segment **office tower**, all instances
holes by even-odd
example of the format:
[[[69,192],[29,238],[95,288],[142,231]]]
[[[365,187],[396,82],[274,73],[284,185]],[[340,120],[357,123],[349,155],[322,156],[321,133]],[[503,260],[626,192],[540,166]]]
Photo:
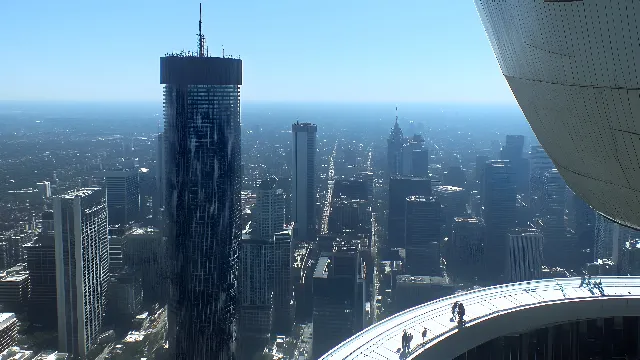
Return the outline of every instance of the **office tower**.
[[[367,193],[367,198],[368,199],[365,199],[370,201],[373,197],[374,191],[374,174],[371,172],[359,172],[355,177],[356,180],[363,181],[365,184],[366,189]],[[334,192],[335,190],[335,184],[334,186]]]
[[[402,174],[402,149],[405,142],[404,136],[402,131],[398,123],[398,116],[396,115],[394,126],[391,130],[390,134],[387,140],[387,176],[389,177]],[[397,113],[397,106],[396,111]]]
[[[42,197],[45,199],[47,199],[51,197],[51,186],[50,182],[46,181],[41,182],[43,183],[38,183],[38,184],[40,187],[40,189],[39,189],[42,193]]]
[[[588,253],[589,250],[593,249],[595,241],[595,224],[596,212],[582,199],[578,195],[574,193],[571,198],[573,202],[574,220],[573,228],[577,238],[577,249],[582,252]]]
[[[443,233],[444,237],[449,237],[451,234],[454,218],[459,217],[468,217],[467,204],[469,200],[469,194],[465,189],[451,186],[435,186],[433,189],[433,196],[439,201],[442,206],[443,224]]]
[[[625,245],[629,240],[640,238],[640,231],[634,230],[620,225],[607,218],[600,214],[597,214],[595,220],[595,234],[594,257],[594,262],[598,262],[602,260],[609,260],[619,266],[622,255],[622,252]]]
[[[484,175],[484,171],[486,162],[489,161],[489,157],[485,155],[478,155],[476,156],[475,167],[475,180],[477,184],[476,188],[481,189],[482,180]]]
[[[636,22],[627,20],[640,18],[640,9],[635,1],[613,0],[606,3],[596,0],[523,2],[519,0],[496,1],[476,0],[477,9],[504,76],[537,138],[547,151],[561,174],[572,189],[596,210],[624,225],[640,228],[640,203],[635,195],[640,189],[640,175],[634,149],[637,143],[637,109],[639,98],[640,79],[636,74],[639,46]],[[532,39],[549,39],[541,46],[531,44]],[[568,27],[568,21],[575,24]]]
[[[357,252],[337,252],[322,255],[319,259],[313,275],[313,330],[312,359],[317,359],[341,342],[363,329],[364,299],[361,262]]]
[[[274,276],[272,267],[274,252],[273,242],[268,239],[259,239],[243,238],[240,242],[238,284],[238,342],[237,357],[243,359],[251,359],[256,354],[260,353],[268,343],[270,338],[273,318],[273,281]]]
[[[315,163],[317,150],[316,146],[317,128],[316,124],[295,122],[292,126],[293,140],[292,187],[292,220],[294,224],[294,238],[298,241],[311,241],[315,239],[316,231],[316,218],[315,214],[316,198],[315,178],[316,174]]]
[[[450,166],[443,176],[443,182],[442,180],[443,185],[461,188],[466,188],[466,176],[463,169],[459,166]]]
[[[123,225],[139,221],[140,209],[140,184],[139,173],[136,169],[131,171],[111,171],[104,173],[107,197],[108,215],[109,226],[119,225]]]
[[[516,225],[515,217],[517,196],[511,164],[508,160],[493,160],[486,163],[485,167],[484,182],[483,216],[486,232],[484,247],[485,260],[487,275],[490,281],[498,281],[503,274],[506,267],[507,241],[507,233]]]
[[[54,215],[53,211],[47,211],[42,214],[42,229],[34,241],[24,246],[30,279],[30,295],[28,305],[28,317],[30,322],[39,325],[48,330],[53,330],[57,329],[57,312],[56,269],[54,226]]]
[[[535,145],[531,147],[531,151],[529,155],[530,165],[530,178],[531,208],[532,214],[537,216],[540,215],[544,202],[544,181],[546,173],[554,167],[553,163],[541,145]]]
[[[108,295],[109,299],[107,308],[107,312],[109,319],[112,323],[127,323],[133,317],[139,315],[142,308],[143,295],[141,279],[132,271],[125,270],[117,274],[111,275],[110,279]]]
[[[292,233],[291,229],[287,229],[273,235],[273,265],[272,265],[274,277],[273,284],[273,322],[272,333],[278,335],[290,335],[293,327],[293,320],[295,309],[293,302],[292,263]]]
[[[568,259],[576,255],[573,250],[570,236],[568,238],[565,223],[565,210],[566,184],[556,169],[552,169],[545,174],[544,181],[544,200],[542,212],[543,218],[543,232],[545,241],[544,254],[544,260],[546,266],[553,267],[566,267]]]
[[[368,183],[363,180],[352,178],[339,178],[334,180],[334,186],[332,196],[337,199],[343,197],[348,200],[368,200],[369,196],[369,188]]]
[[[160,83],[164,85],[164,131],[165,203],[163,236],[167,238],[170,287],[170,301],[168,309],[169,339],[169,352],[177,359],[230,359],[234,352],[237,259],[238,243],[241,237],[240,118],[240,86],[242,82],[242,60],[229,57],[211,57],[205,54],[204,39],[200,31],[198,53],[168,54],[160,59]]]
[[[507,135],[505,143],[501,150],[501,154],[500,159],[510,161],[517,193],[524,196],[524,200],[529,198],[529,187],[530,177],[529,160],[523,157],[524,140],[525,140],[523,135]]]
[[[367,236],[371,234],[371,213],[369,203],[365,200],[348,200],[344,198],[332,200],[332,209],[328,221],[328,227],[329,233],[340,236],[349,233]]]
[[[159,230],[151,227],[145,228],[139,228],[135,227],[123,235],[123,242],[127,245],[123,249],[123,258],[125,267],[134,272],[135,276],[141,280],[143,295],[143,303],[147,306],[152,305],[156,303],[165,304],[168,300],[165,265],[166,253],[165,244]]]
[[[14,313],[0,313],[0,352],[3,352],[16,344],[18,333],[18,321]]]
[[[96,343],[100,334],[105,310],[109,274],[107,212],[106,195],[104,189],[94,188],[86,188],[72,191],[53,198],[56,268],[57,300],[58,334],[59,350],[83,358]]]
[[[473,281],[484,277],[483,251],[484,233],[484,226],[480,220],[472,217],[468,218],[456,217],[453,222],[452,231],[452,235],[450,239],[450,245],[447,250],[447,268],[449,275],[458,281],[463,282]]]
[[[406,198],[410,196],[419,196],[430,197],[432,192],[430,179],[426,178],[404,177],[400,176],[394,176],[390,178],[389,187],[389,204],[388,227],[388,237],[386,246],[389,248],[403,248],[405,244],[405,238],[404,234],[405,226]]]
[[[159,133],[157,137],[156,162],[156,182],[155,195],[152,202],[153,208],[153,216],[156,221],[156,225],[158,226],[161,224],[160,219],[161,219],[160,214],[161,209],[164,207],[164,178],[165,174],[164,169],[164,133]]]
[[[2,306],[3,311],[8,311],[18,313],[22,313],[27,308],[30,292],[30,277],[25,265],[19,265],[5,271],[0,278],[0,303]]]
[[[543,235],[534,229],[514,229],[508,233],[509,246],[507,275],[508,274],[508,282],[517,282],[542,279],[543,251]]]
[[[411,275],[418,276],[441,276],[442,272],[440,266],[440,244],[442,240],[442,211],[440,202],[433,197],[415,196],[411,196],[406,198],[405,246],[406,252],[406,272]]]
[[[452,295],[455,291],[455,284],[451,284],[447,278],[430,276],[396,275],[392,275],[395,276],[394,283],[394,287],[391,292],[392,298],[392,302],[391,306],[393,312],[398,313],[411,308],[422,305],[428,302]]]
[[[401,161],[401,167],[400,174],[406,176],[416,176],[413,172],[424,172],[424,164],[419,162],[424,159],[419,157],[422,153],[423,147],[425,142],[422,136],[416,133],[412,138],[407,139],[406,138],[407,142],[403,144],[400,157]],[[418,151],[419,155],[414,164],[414,152]],[[417,169],[413,168],[417,167]]]
[[[272,238],[274,234],[283,230],[285,223],[285,198],[284,191],[276,187],[277,183],[277,179],[274,177],[260,181],[256,193],[255,218],[256,224],[255,238],[267,240]]]
[[[410,175],[417,177],[429,177],[429,153],[427,149],[420,149],[418,150],[413,150],[411,153],[411,171]]]
[[[110,274],[116,274],[123,270],[125,265],[124,258],[124,248],[126,245],[126,239],[123,235],[121,236],[111,235],[113,236],[109,236],[109,270]]]

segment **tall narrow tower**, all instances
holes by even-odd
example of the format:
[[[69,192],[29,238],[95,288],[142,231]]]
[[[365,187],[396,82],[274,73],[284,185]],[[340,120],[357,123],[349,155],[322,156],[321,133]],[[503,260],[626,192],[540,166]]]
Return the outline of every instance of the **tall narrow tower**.
[[[241,233],[240,212],[240,86],[242,82],[242,61],[228,57],[209,57],[204,50],[204,38],[200,30],[198,37],[198,51],[166,55],[160,58],[160,82],[164,85],[164,139],[165,233],[168,249],[168,274],[170,282],[170,298],[168,311],[169,331],[169,350],[175,359],[231,359],[235,350],[235,310],[236,296],[237,248]]]
[[[402,149],[405,141],[404,138],[403,133],[398,123],[398,116],[396,115],[394,126],[391,131],[388,139],[387,140],[388,145],[387,154],[387,158],[388,162],[387,167],[388,177],[402,174]],[[396,111],[397,113],[397,106]]]
[[[315,207],[316,203],[315,184],[315,162],[317,149],[316,145],[317,129],[316,124],[295,122],[292,126],[293,141],[292,194],[292,219],[294,223],[294,239],[306,241],[312,241],[316,233],[316,224]]]

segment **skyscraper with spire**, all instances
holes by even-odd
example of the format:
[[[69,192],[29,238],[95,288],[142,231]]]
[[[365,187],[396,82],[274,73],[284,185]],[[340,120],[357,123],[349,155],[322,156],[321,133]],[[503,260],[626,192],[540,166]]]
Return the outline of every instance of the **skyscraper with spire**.
[[[387,141],[388,145],[388,154],[387,152],[388,163],[387,167],[388,177],[395,175],[402,175],[402,151],[405,140],[403,134],[402,130],[398,124],[397,107],[396,108],[396,114],[394,126],[391,130],[390,136]]]
[[[173,360],[234,359],[236,324],[235,318],[238,246],[241,234],[240,209],[240,86],[242,82],[242,61],[229,56],[213,57],[208,55],[199,21],[198,52],[183,52],[160,57],[160,81],[164,86],[164,175],[165,235],[168,248],[168,272],[170,283],[170,296],[168,309],[169,337],[169,351]]]

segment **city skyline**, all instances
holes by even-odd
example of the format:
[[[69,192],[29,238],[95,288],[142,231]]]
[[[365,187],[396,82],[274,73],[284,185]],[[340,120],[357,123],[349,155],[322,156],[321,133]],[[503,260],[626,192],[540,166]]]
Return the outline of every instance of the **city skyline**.
[[[242,56],[246,84],[242,101],[327,102],[376,102],[481,103],[516,104],[500,72],[472,2],[461,4],[411,1],[394,4],[379,1],[369,2],[306,4],[290,1],[265,4],[254,1],[222,2],[204,1],[203,6],[203,30],[206,34],[210,54],[221,57],[223,44],[227,55]],[[169,51],[196,50],[198,2],[123,2],[96,4],[67,0],[53,5],[43,1],[32,3],[3,2],[0,9],[0,31],[13,34],[0,40],[0,44],[8,52],[22,55],[0,59],[0,77],[6,85],[0,91],[0,98],[9,100],[54,101],[161,101],[160,88],[155,82],[159,69],[155,59]],[[39,28],[27,26],[38,22]]]

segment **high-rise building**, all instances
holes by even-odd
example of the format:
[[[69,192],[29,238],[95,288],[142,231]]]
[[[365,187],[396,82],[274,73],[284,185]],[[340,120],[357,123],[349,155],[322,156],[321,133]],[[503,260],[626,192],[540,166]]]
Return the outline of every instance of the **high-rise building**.
[[[486,163],[485,167],[484,182],[483,216],[486,232],[484,247],[485,262],[488,279],[492,281],[499,281],[506,267],[507,241],[507,234],[515,225],[516,221],[515,217],[517,196],[511,164],[508,160],[493,160]]]
[[[2,304],[3,310],[18,313],[24,312],[27,308],[28,302],[30,295],[30,276],[24,264],[21,264],[5,271],[0,278],[0,304]]]
[[[545,174],[549,171],[554,168],[553,163],[541,145],[533,145],[529,154],[530,168],[530,177],[531,211],[534,216],[539,216],[541,213],[545,198],[544,191],[544,184]]]
[[[357,252],[337,252],[322,255],[319,259],[313,275],[313,333],[312,358],[316,360],[341,342],[363,329],[364,307],[364,298],[361,262]]]
[[[334,186],[332,196],[337,199],[343,197],[349,200],[368,200],[369,196],[369,192],[368,183],[363,180],[352,178],[339,178],[334,180]]]
[[[544,261],[546,266],[553,267],[560,267],[564,268],[568,266],[568,260],[575,255],[573,249],[572,242],[572,238],[567,236],[565,220],[566,184],[556,169],[552,169],[545,174],[544,181],[544,201],[542,211],[543,227],[543,231],[545,243],[544,250]]]
[[[72,191],[53,198],[56,269],[58,333],[59,350],[83,358],[97,342],[101,330],[106,304],[106,297],[109,279],[107,208],[105,190],[97,188],[87,188]]]
[[[277,179],[273,177],[261,181],[256,191],[255,220],[255,237],[259,239],[270,240],[274,234],[282,231],[285,224],[285,194],[283,190],[277,188]]]
[[[294,225],[294,238],[298,241],[312,241],[316,235],[316,192],[315,183],[316,171],[315,166],[317,149],[316,145],[317,131],[317,125],[309,123],[301,123],[297,122],[292,125],[293,141],[292,184],[292,218]]]
[[[198,53],[184,52],[160,57],[160,83],[164,85],[164,175],[165,203],[163,236],[167,238],[170,287],[170,300],[168,310],[168,325],[169,352],[177,359],[232,359],[234,346],[238,243],[241,237],[240,110],[240,87],[242,83],[242,60],[230,56],[212,57],[205,52],[204,37],[200,31]]]
[[[439,201],[442,206],[443,224],[443,235],[448,238],[451,234],[452,226],[455,217],[468,217],[467,204],[469,201],[469,193],[462,188],[450,186],[435,186],[433,189],[433,196]]]
[[[415,276],[441,276],[442,272],[440,268],[440,247],[442,239],[442,211],[440,202],[433,197],[415,196],[406,197],[405,247],[406,251],[406,273]]]
[[[159,133],[157,137],[156,162],[156,185],[154,197],[152,201],[153,211],[153,216],[156,221],[156,226],[161,225],[160,218],[160,214],[161,210],[164,206],[164,178],[165,174],[164,169],[164,137],[163,133]]]
[[[240,245],[238,284],[238,343],[237,356],[241,359],[249,359],[261,352],[269,342],[273,322],[273,283],[274,277],[272,264],[274,253],[273,242],[269,239],[252,239],[248,237],[242,239]]]
[[[400,157],[401,161],[401,165],[400,174],[406,176],[417,176],[413,173],[423,173],[425,164],[423,163],[424,157],[427,153],[423,153],[424,140],[422,136],[416,133],[412,138],[406,139],[407,141],[402,146]],[[419,152],[415,159],[414,158],[414,152]],[[426,164],[428,167],[428,159]]]
[[[431,188],[431,181],[427,178],[423,178],[396,176],[392,176],[389,182],[389,197],[388,234],[386,247],[391,248],[403,248],[405,244],[405,237],[404,233],[405,229],[406,198],[410,196],[419,196],[430,197],[432,193]]]
[[[510,161],[517,193],[518,194],[523,195],[524,199],[529,199],[529,187],[530,177],[529,160],[523,157],[523,151],[525,139],[523,135],[507,135],[505,143],[501,150],[500,159]]]
[[[140,220],[140,184],[139,173],[136,169],[131,171],[110,171],[103,174],[105,181],[107,197],[108,215],[109,225],[124,225]]]
[[[466,176],[463,169],[459,166],[452,166],[448,168],[447,172],[444,173],[443,178],[443,182],[442,180],[443,185],[461,188],[466,188]]]
[[[28,316],[31,323],[39,325],[48,330],[53,330],[57,329],[57,310],[56,271],[54,225],[54,215],[53,211],[47,211],[42,214],[42,229],[40,233],[33,242],[24,246],[30,279],[30,294],[28,306]]]
[[[387,171],[388,177],[396,175],[402,175],[402,151],[405,140],[401,129],[398,123],[398,118],[396,114],[394,126],[391,130],[389,137],[387,140]],[[397,113],[397,106],[396,111]]]
[[[359,172],[355,177],[356,180],[362,181],[366,184],[365,185],[367,192],[367,200],[371,200],[373,198],[374,190],[374,174],[371,172]],[[334,190],[335,192],[335,187]]]
[[[574,221],[573,228],[576,235],[577,244],[577,249],[582,252],[587,253],[594,247],[595,239],[595,224],[596,212],[585,202],[577,194],[573,193],[571,199],[573,201]]]
[[[447,250],[447,267],[449,275],[458,281],[462,282],[478,280],[478,278],[483,279],[484,275],[484,265],[483,261],[484,253],[483,245],[485,232],[482,222],[476,218],[466,218],[456,217],[453,222],[451,239],[449,248]]]
[[[18,335],[18,321],[14,313],[0,313],[0,352],[3,352],[16,344],[17,339]]]
[[[517,282],[542,279],[543,251],[543,235],[534,229],[514,229],[509,232],[508,237],[509,244],[507,273],[509,282]]]
[[[290,335],[293,325],[293,319],[295,310],[293,302],[292,261],[293,256],[292,249],[292,233],[291,229],[287,229],[273,235],[273,261],[272,265],[273,273],[273,322],[272,333],[278,335]]]
[[[429,154],[428,149],[416,149],[411,152],[411,171],[410,175],[417,177],[425,177],[423,178],[429,177]]]

